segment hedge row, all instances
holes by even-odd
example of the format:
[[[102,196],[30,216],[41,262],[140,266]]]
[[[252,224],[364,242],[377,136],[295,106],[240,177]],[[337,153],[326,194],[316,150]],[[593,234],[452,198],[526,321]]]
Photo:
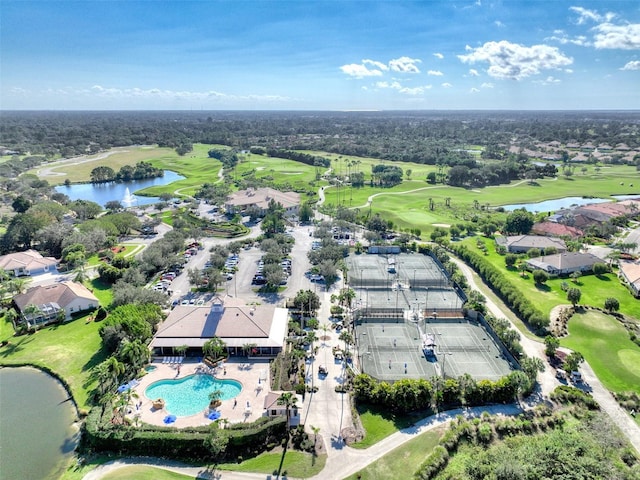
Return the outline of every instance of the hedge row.
[[[108,415],[103,416],[102,408],[93,408],[84,423],[81,449],[96,452],[112,452],[123,455],[152,455],[172,459],[202,461],[208,459],[214,460],[204,441],[212,432],[212,425],[177,430],[173,427],[157,427],[145,424],[139,427],[133,427],[129,425],[113,425],[106,419]],[[269,418],[263,417],[252,423],[230,425],[218,432],[228,438],[228,443],[224,454],[215,461],[234,460],[240,457],[254,456],[276,446],[286,434],[286,418],[282,417]]]
[[[498,268],[482,256],[469,250],[465,245],[459,244],[451,244],[450,247],[456,254],[476,271],[480,276],[492,289],[523,321],[527,323],[539,334],[544,334],[549,323],[549,318],[545,317],[502,273]]]
[[[401,413],[429,409],[453,408],[462,405],[473,406],[497,403],[507,403],[512,401],[516,398],[519,382],[520,371],[516,371],[495,381],[485,380],[475,381],[471,376],[466,375],[457,379],[450,378],[443,381],[437,377],[433,382],[423,379],[404,379],[390,384],[384,381],[380,382],[365,374],[358,374],[353,381],[353,389],[356,400],[360,402],[373,404],[382,406],[392,411]]]
[[[480,418],[475,418],[471,420],[465,420],[462,416],[458,416],[457,422],[452,423],[450,427],[440,439],[439,444],[425,460],[414,474],[414,478],[421,480],[430,480],[436,477],[447,465],[451,455],[456,451],[461,442],[466,441],[476,444],[487,445],[495,440],[510,436],[543,432],[563,424],[566,420],[561,412],[552,413],[549,409],[544,408],[529,412],[513,417],[490,416],[485,411]]]

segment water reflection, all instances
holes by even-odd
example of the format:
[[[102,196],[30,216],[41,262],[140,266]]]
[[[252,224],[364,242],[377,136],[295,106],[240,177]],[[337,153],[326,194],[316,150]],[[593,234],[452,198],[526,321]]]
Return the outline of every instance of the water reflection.
[[[114,182],[97,184],[90,183],[69,185],[69,186],[62,185],[55,188],[57,191],[66,195],[72,200],[90,200],[104,206],[110,201],[120,201],[124,206],[139,205],[147,205],[156,203],[160,200],[156,197],[147,197],[135,195],[135,192],[151,186],[166,185],[185,178],[177,173],[166,170],[163,177],[119,183]],[[124,204],[129,201],[129,205]]]
[[[0,368],[0,477],[4,479],[57,479],[64,473],[66,464],[76,447],[80,438],[80,431],[76,423],[76,412],[67,392],[56,379],[36,369],[24,368]]]

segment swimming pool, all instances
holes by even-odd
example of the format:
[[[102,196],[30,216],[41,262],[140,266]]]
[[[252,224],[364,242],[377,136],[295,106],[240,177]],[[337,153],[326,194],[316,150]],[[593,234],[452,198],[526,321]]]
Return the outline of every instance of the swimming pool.
[[[165,408],[168,412],[177,416],[190,416],[204,411],[210,403],[209,393],[219,389],[222,393],[220,400],[228,400],[237,396],[243,390],[240,382],[228,379],[219,380],[211,375],[203,374],[195,374],[179,379],[168,379],[155,382],[147,387],[144,395],[151,400],[162,398],[165,402]]]

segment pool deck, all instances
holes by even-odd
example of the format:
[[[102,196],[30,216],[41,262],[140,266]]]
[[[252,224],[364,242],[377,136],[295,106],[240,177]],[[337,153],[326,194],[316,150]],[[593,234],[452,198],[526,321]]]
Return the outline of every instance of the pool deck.
[[[221,413],[221,419],[225,419],[230,423],[252,422],[263,415],[264,398],[268,393],[270,382],[269,359],[228,359],[222,366],[216,368],[214,376],[219,379],[232,379],[238,381],[242,384],[242,390],[238,396],[233,399],[222,401],[222,405],[216,409]],[[157,381],[162,380],[182,378],[195,373],[198,368],[204,365],[195,359],[186,358],[182,364],[163,364],[161,358],[150,364],[158,367],[143,376],[134,390],[138,397],[133,399],[131,411],[128,416],[133,419],[138,414],[141,422],[153,425],[168,426],[179,428],[207,425],[213,422],[207,418],[208,409],[198,414],[184,417],[177,417],[176,421],[168,425],[164,425],[164,418],[170,413],[163,409],[153,409],[153,400],[146,397],[144,392],[149,385]],[[238,401],[234,407],[234,400]],[[141,402],[140,407],[135,405]]]

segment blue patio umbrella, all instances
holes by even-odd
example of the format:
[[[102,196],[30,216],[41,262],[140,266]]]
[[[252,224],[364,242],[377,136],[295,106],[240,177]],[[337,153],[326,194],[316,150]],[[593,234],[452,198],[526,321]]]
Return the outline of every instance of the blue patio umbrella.
[[[210,412],[208,416],[208,419],[212,420],[216,420],[220,418],[221,415],[219,411],[215,410],[211,412]]]
[[[166,424],[170,424],[176,421],[176,416],[171,414],[166,416],[163,421]]]
[[[125,385],[120,385],[117,390],[119,394],[120,393],[123,393],[125,391],[130,389],[130,388],[129,384],[123,384]]]

